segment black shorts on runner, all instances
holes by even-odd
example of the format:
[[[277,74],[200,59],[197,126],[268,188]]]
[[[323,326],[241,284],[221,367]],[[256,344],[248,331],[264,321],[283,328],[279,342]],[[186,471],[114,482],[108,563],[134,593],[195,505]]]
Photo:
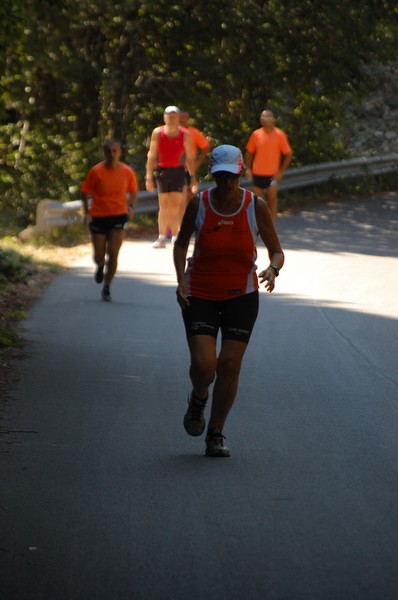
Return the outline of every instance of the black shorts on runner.
[[[221,329],[222,335],[222,340],[235,340],[248,343],[255,323],[257,318],[259,306],[259,293],[257,291],[228,300],[222,301],[217,301],[209,300],[193,297],[189,297],[190,305],[183,309],[182,312],[187,338],[197,335],[207,335],[217,338],[219,329]]]
[[[190,174],[188,170],[185,170],[184,172],[185,186],[187,186],[189,189],[191,185],[191,178]]]
[[[106,235],[110,230],[122,230],[127,228],[128,214],[124,214],[120,215],[103,217],[93,217],[89,225],[91,233],[96,234],[102,234]]]
[[[185,184],[185,170],[184,165],[180,167],[161,167],[158,169],[158,173],[156,177],[157,188],[159,193],[178,192],[182,192]]]
[[[274,181],[272,176],[266,176],[256,175],[252,174],[252,185],[256,187],[260,188],[264,190],[271,186],[273,181]]]

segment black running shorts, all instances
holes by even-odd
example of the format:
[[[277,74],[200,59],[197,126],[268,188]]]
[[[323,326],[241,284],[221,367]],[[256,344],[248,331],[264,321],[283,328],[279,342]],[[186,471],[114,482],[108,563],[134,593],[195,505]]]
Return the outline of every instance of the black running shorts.
[[[259,302],[259,293],[257,291],[228,300],[222,301],[214,301],[193,297],[189,297],[190,305],[182,310],[182,314],[186,331],[186,335],[188,339],[195,335],[207,335],[217,338],[219,329],[221,329],[222,335],[222,340],[236,340],[248,343],[258,314]]]
[[[159,167],[157,177],[156,175],[156,180],[158,192],[162,193],[177,192],[182,192],[185,184],[185,172],[184,165],[180,167]]]
[[[185,170],[184,172],[185,186],[189,188],[190,188],[191,184],[191,178],[190,174],[188,170]]]
[[[110,230],[122,230],[127,228],[128,215],[126,213],[121,215],[102,217],[93,217],[91,221],[89,226],[91,233],[96,234],[102,234],[106,235]]]
[[[263,176],[252,174],[252,185],[256,187],[260,188],[264,190],[271,186],[273,181],[274,181],[272,176]]]

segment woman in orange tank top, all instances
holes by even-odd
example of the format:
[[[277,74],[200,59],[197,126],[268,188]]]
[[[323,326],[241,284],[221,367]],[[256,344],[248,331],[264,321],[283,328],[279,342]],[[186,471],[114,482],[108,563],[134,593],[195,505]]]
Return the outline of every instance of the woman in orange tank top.
[[[242,155],[240,149],[229,145],[221,145],[213,150],[210,168],[216,186],[196,196],[189,202],[174,248],[174,261],[178,283],[177,300],[181,308],[186,331],[191,361],[189,373],[192,384],[192,390],[188,398],[188,408],[184,417],[184,427],[189,435],[200,436],[205,428],[204,412],[208,398],[210,385],[214,382],[211,408],[206,437],[206,455],[225,457],[231,454],[224,442],[223,427],[236,395],[242,361],[258,312],[258,292],[259,284],[265,283],[265,289],[271,293],[275,286],[275,280],[284,262],[284,255],[268,208],[264,200],[238,186],[243,167]],[[257,274],[256,239],[258,232],[268,251],[270,262],[269,266]],[[192,234],[196,237],[193,255],[187,260],[187,253]],[[216,346],[219,329],[221,332],[221,347],[218,355]]]

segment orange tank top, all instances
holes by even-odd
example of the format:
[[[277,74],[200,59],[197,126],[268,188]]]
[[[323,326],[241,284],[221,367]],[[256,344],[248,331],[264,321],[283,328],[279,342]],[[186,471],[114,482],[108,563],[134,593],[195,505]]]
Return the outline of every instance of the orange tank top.
[[[256,271],[257,252],[256,247],[257,227],[255,215],[255,197],[252,192],[242,189],[242,201],[239,209],[233,214],[225,215],[218,213],[213,207],[210,200],[212,190],[204,190],[199,197],[199,206],[195,226],[195,243],[193,256],[188,259],[187,278],[190,296],[213,300],[226,300],[256,291],[259,287]]]

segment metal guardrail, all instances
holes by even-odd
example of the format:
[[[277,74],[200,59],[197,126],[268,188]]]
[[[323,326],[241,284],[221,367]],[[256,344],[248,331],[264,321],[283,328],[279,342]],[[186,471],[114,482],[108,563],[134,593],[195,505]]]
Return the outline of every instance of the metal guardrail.
[[[284,191],[306,187],[346,178],[363,177],[389,173],[398,171],[398,154],[390,154],[382,156],[367,157],[309,165],[304,167],[288,169],[279,185],[279,191]],[[68,225],[82,220],[82,200],[77,200],[63,203],[52,200],[42,200],[37,204],[36,224],[22,231],[19,236],[22,240],[26,240],[36,233],[48,231],[54,228]],[[137,196],[136,214],[155,212],[158,210],[158,201],[157,192],[140,191]],[[243,177],[240,184],[245,188],[250,187],[251,181]],[[211,182],[200,185],[200,190],[212,186]]]
[[[328,162],[310,165],[299,168],[289,168],[286,172],[279,186],[280,191],[295,189],[302,187],[306,187],[345,178],[363,177],[389,173],[398,171],[398,154],[389,154],[382,156],[368,157],[349,159],[344,161]]]
[[[44,199],[39,202],[36,208],[36,224],[28,227],[19,233],[19,237],[22,241],[26,241],[36,234],[50,231],[55,228],[59,227],[63,227],[77,222],[81,222],[83,214],[82,209],[82,200],[77,200],[63,203],[54,200]]]

